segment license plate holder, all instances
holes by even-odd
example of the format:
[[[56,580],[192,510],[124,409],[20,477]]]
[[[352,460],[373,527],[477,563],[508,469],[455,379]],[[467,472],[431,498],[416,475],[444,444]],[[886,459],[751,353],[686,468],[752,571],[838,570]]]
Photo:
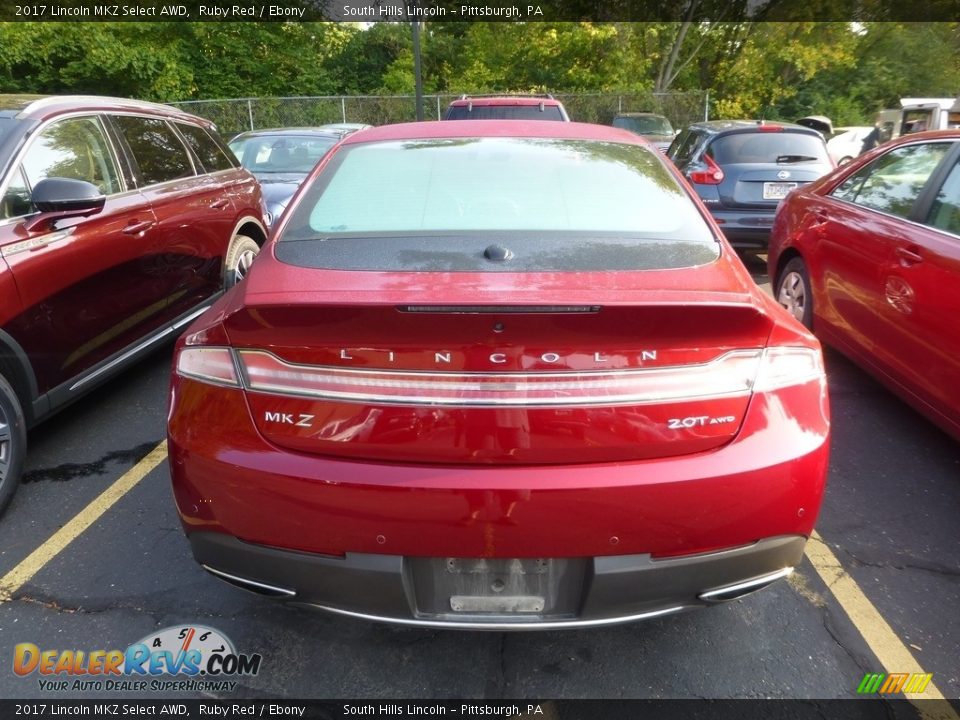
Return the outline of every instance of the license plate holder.
[[[511,558],[407,558],[407,564],[412,578],[418,615],[429,617],[453,617],[476,616],[505,618],[571,616],[577,611],[587,564],[586,559]]]
[[[763,182],[763,200],[782,200],[792,190],[798,186],[798,182]]]

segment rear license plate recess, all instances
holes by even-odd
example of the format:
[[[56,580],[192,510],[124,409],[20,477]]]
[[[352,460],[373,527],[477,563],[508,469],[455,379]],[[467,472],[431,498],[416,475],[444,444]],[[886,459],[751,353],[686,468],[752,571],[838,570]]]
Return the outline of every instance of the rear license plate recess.
[[[546,617],[575,615],[580,605],[587,559],[499,558],[408,558],[406,562],[413,587],[418,615],[431,617],[473,615],[515,617],[529,616]]]

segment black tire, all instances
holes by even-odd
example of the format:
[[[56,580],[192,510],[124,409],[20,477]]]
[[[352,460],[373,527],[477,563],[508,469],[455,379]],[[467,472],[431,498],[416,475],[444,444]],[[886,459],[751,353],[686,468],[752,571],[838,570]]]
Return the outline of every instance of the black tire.
[[[224,258],[223,280],[224,290],[230,289],[245,277],[252,263],[261,248],[255,240],[246,235],[238,234],[231,241]]]
[[[813,299],[808,271],[802,258],[794,257],[784,267],[779,276],[774,296],[778,303],[785,308],[808,329],[813,330]]]
[[[21,406],[16,394],[6,379],[0,376],[0,515],[6,509],[20,483],[26,451],[27,443],[25,421]]]

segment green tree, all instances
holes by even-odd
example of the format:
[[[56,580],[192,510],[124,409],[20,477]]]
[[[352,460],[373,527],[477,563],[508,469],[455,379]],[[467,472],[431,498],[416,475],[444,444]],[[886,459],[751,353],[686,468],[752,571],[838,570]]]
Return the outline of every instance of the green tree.
[[[726,17],[742,17],[746,0],[693,0],[682,5],[664,0],[661,16],[672,22],[491,22],[429,22],[422,25],[422,68],[425,92],[624,92],[642,98],[661,91],[710,90],[714,116],[794,119],[805,114],[828,114],[839,124],[869,122],[878,108],[896,106],[902,96],[956,96],[960,90],[960,23],[802,23],[791,16],[809,15],[829,0],[812,0],[805,6],[778,4],[767,9],[783,22],[723,22]],[[346,94],[413,94],[413,62],[410,23],[374,23],[368,26],[348,23],[0,23],[0,92],[97,93],[164,101],[217,98]],[[604,0],[594,14],[614,8],[620,0]],[[583,16],[592,14],[584,0]]]
[[[193,84],[193,68],[181,58],[171,41],[172,24],[130,23],[52,23],[0,23],[0,91],[42,93],[98,93],[158,100],[188,96]]]

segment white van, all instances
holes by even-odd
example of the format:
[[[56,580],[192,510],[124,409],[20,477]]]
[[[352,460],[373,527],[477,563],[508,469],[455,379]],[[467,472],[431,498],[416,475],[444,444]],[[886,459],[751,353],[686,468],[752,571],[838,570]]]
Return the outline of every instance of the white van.
[[[955,98],[931,99],[914,99],[906,98],[901,101],[902,107],[902,115],[901,135],[931,130],[954,128],[960,127],[960,104]],[[905,105],[906,100],[917,100]]]
[[[877,113],[876,123],[880,132],[879,142],[885,142],[898,136],[929,130],[947,129],[960,127],[960,98],[900,98],[900,110],[884,110]]]

